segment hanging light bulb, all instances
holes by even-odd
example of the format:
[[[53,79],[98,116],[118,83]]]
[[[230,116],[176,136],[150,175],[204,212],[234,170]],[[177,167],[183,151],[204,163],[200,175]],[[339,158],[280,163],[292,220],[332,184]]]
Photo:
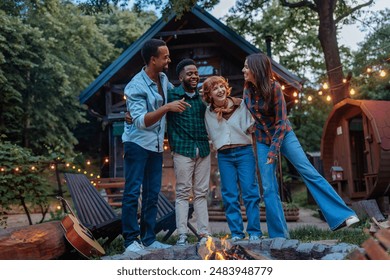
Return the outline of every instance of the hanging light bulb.
[[[351,96],[355,95],[356,92],[355,91],[352,87],[350,90],[350,94]]]
[[[298,94],[295,90],[293,93],[294,98],[295,97],[299,96],[298,95]]]
[[[343,83],[346,83],[347,81],[347,79],[343,78]]]
[[[325,82],[323,85],[323,89],[328,89],[329,87],[327,83]]]
[[[284,84],[283,86],[282,84],[281,89],[284,90],[285,88]]]
[[[329,94],[326,98],[326,99],[328,102],[332,100],[330,99],[332,99],[330,95]]]
[[[320,91],[318,91],[318,93],[321,97],[323,94],[323,93],[320,89]]]
[[[379,74],[381,78],[382,77],[385,77],[386,75],[386,74],[385,70],[381,70]]]
[[[372,73],[372,68],[368,67],[366,70],[367,73]]]
[[[312,101],[312,96],[310,95],[309,94],[308,99],[309,102]]]

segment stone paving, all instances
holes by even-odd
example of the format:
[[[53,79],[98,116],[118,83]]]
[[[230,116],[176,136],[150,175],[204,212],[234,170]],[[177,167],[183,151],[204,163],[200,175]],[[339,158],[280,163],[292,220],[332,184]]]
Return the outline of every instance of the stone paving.
[[[272,239],[264,239],[256,241],[252,241],[244,240],[233,243],[241,246],[245,249],[264,258],[272,260],[342,260],[346,259],[349,253],[357,249],[360,250],[364,250],[355,245],[344,243],[335,244],[331,245],[327,244],[322,244],[317,242],[303,243],[297,240],[280,238],[276,238]],[[122,254],[101,257],[104,260],[201,260],[200,256],[197,253],[197,244],[190,244],[192,245],[180,246],[172,246],[171,248],[154,250],[147,249],[136,252],[126,252]]]

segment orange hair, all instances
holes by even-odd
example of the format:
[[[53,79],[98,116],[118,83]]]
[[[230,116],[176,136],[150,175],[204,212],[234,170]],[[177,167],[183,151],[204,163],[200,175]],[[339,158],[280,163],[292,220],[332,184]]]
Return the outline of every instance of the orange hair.
[[[221,76],[210,76],[204,81],[202,87],[202,91],[204,98],[204,99],[207,103],[211,103],[212,101],[211,96],[211,92],[215,85],[220,84],[221,84],[226,88],[227,92],[227,94],[225,95],[229,96],[231,92],[231,88],[225,78]]]

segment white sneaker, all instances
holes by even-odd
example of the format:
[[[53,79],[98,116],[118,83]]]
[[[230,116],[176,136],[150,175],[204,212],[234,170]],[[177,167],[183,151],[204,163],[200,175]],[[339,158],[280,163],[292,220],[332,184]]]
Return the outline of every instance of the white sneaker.
[[[352,225],[357,223],[360,222],[359,218],[356,216],[352,216],[350,217],[345,221],[346,225],[346,227],[348,227],[352,226]]]
[[[183,234],[182,233],[179,237],[179,238],[176,243],[176,245],[180,246],[184,246],[188,244],[187,239],[187,235]]]
[[[144,246],[138,242],[136,241],[132,241],[134,242],[130,244],[125,250],[125,252],[138,252],[142,250],[144,250]]]
[[[169,248],[172,246],[170,245],[161,243],[158,241],[154,241],[153,243],[148,246],[145,247],[148,249],[164,249]]]
[[[232,243],[233,242],[239,241],[245,239],[243,237],[237,236],[233,236],[231,239]]]
[[[249,241],[257,241],[261,239],[261,236],[257,235],[250,235],[249,237]]]

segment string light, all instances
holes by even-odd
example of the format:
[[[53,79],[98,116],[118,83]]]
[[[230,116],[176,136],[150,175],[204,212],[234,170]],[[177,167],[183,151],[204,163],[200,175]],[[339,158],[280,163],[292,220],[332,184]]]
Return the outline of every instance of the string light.
[[[87,160],[86,164],[89,165],[91,164],[91,161],[89,160]]]
[[[356,92],[355,91],[352,87],[350,90],[350,94],[351,96],[355,95]]]
[[[327,83],[325,82],[322,87],[324,88],[322,89],[328,89],[329,87]]]
[[[330,95],[327,95],[326,99],[327,101],[331,101],[332,99]]]
[[[312,98],[313,99],[311,95],[309,95],[308,98],[309,103],[311,100],[312,102]]]
[[[386,72],[383,70],[381,70],[379,74],[381,78],[382,77],[385,77],[386,76]]]

